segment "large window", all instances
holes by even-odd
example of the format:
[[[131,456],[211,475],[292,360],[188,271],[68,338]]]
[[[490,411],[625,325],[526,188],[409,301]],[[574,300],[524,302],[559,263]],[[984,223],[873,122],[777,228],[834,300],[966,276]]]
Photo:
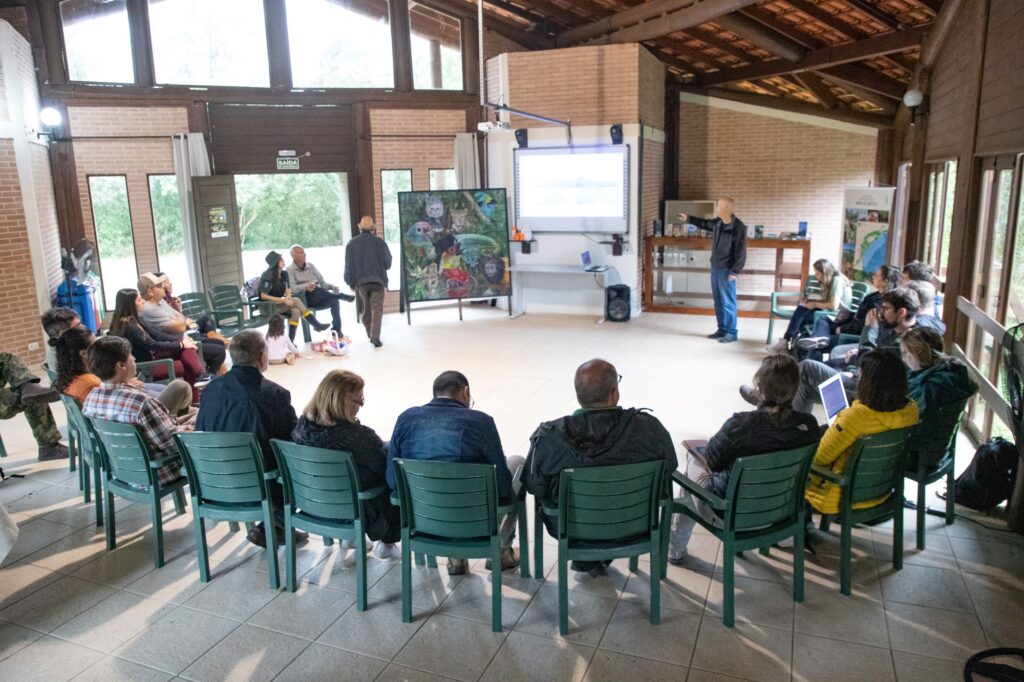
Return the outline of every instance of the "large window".
[[[926,207],[925,240],[924,261],[932,265],[939,279],[945,280],[948,266],[949,246],[951,232],[957,169],[957,161],[948,161],[943,163],[930,165],[928,172],[928,191]]]
[[[129,83],[134,82],[134,71],[126,0],[65,0],[59,3],[69,77],[74,81]]]
[[[392,254],[393,260],[392,268],[389,272],[389,290],[396,290],[400,289],[401,247],[398,196],[398,192],[412,191],[412,170],[381,170],[381,177],[384,232],[383,236]]]
[[[149,0],[149,8],[155,75],[158,83],[171,84],[269,87],[269,72],[263,1],[258,0]]]
[[[178,292],[196,291],[196,285],[192,280],[186,257],[184,242],[184,228],[179,200],[179,191],[175,175],[149,175],[150,198],[156,242],[156,246],[159,270],[167,274]]]
[[[410,1],[409,10],[414,88],[419,89],[463,90],[460,21],[456,18]]]
[[[259,275],[267,269],[266,256],[272,249],[284,255],[286,263],[290,263],[288,251],[292,244],[300,244],[306,249],[308,261],[315,265],[327,281],[338,286],[343,286],[344,240],[351,232],[351,223],[347,173],[276,173],[278,174],[235,175],[236,197],[242,246],[243,273],[246,280]]]
[[[297,88],[389,88],[394,86],[392,43],[387,0],[286,0],[287,18],[293,85]]]
[[[120,288],[136,288],[138,273],[134,245],[126,180],[125,176],[91,176],[87,179],[95,229],[97,251],[105,309],[113,310],[117,292]]]
[[[455,171],[454,169],[429,169],[429,190],[453,190],[458,189]]]

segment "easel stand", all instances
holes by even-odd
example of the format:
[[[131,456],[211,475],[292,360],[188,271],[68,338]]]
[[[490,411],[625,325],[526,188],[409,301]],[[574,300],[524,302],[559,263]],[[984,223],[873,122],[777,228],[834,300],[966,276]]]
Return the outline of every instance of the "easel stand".
[[[463,301],[492,301],[492,307],[494,302],[499,296],[488,295],[466,299],[460,298],[456,299],[459,316],[459,322],[463,321]],[[402,296],[404,300],[404,305],[407,316],[407,324],[411,327],[411,310],[412,304],[407,299],[405,290],[403,288]],[[510,293],[503,297],[507,297],[508,301],[508,307],[510,318],[512,315],[512,294],[510,290]],[[451,301],[451,299],[438,299],[431,301],[422,301],[417,303],[438,303],[446,301]]]

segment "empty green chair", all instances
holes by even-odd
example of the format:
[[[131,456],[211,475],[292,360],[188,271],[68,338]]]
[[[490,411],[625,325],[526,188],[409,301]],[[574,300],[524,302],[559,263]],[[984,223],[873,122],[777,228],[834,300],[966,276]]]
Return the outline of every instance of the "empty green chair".
[[[411,580],[412,553],[468,559],[487,558],[491,560],[492,582],[492,631],[502,632],[501,603],[502,568],[499,523],[502,515],[514,513],[518,516],[520,543],[526,535],[524,506],[521,497],[506,505],[499,505],[494,465],[394,459],[398,502],[401,509],[402,541],[402,622],[412,621]],[[521,571],[524,566],[523,556],[528,552],[521,547]]]
[[[296,549],[292,528],[299,529],[322,535],[326,539],[345,539],[353,544],[356,563],[357,599],[357,610],[366,611],[366,538],[363,522],[365,501],[370,500],[386,492],[387,488],[381,485],[365,490],[360,486],[357,468],[352,456],[349,452],[306,446],[272,438],[271,442],[279,465],[285,493],[286,583],[288,591],[296,591]]]
[[[802,292],[790,292],[776,291],[771,294],[767,343],[771,345],[773,334],[774,322],[776,318],[788,320],[792,318],[798,301],[802,297],[806,298],[810,295],[820,294],[821,285],[815,276],[810,275]],[[791,299],[793,303],[782,303]]]
[[[828,469],[814,465],[811,469],[811,475],[820,477],[840,486],[842,490],[839,514],[834,516],[842,526],[840,538],[840,589],[843,595],[850,595],[852,577],[852,528],[853,524],[881,521],[890,516],[894,518],[892,561],[894,569],[902,569],[903,537],[903,474],[908,442],[916,427],[904,427],[862,437],[857,440],[842,474],[837,474]],[[881,502],[868,508],[854,509],[855,505],[885,496]],[[830,515],[822,515],[820,530],[828,531],[831,519]]]
[[[203,292],[189,292],[178,295],[181,302],[181,313],[193,320],[197,320],[205,316],[211,316],[210,304],[207,295]]]
[[[220,331],[224,336],[229,337],[243,330],[261,326],[267,324],[274,304],[268,302],[252,301],[246,304],[242,299],[239,287],[234,285],[217,285],[210,290],[209,294],[212,305],[214,318]],[[250,318],[246,318],[245,310],[248,306]]]
[[[661,569],[664,543],[660,515],[665,464],[662,460],[621,465],[563,469],[560,473],[557,510],[546,511],[557,515],[559,626],[561,635],[569,635],[568,594],[568,568],[570,560],[597,561],[629,557],[631,571],[636,571],[640,554],[650,554],[650,621],[652,625],[660,624],[660,593]]]
[[[955,496],[954,473],[956,443],[960,420],[967,404],[967,399],[939,406],[935,413],[935,417],[923,421],[915,430],[908,444],[905,477],[917,482],[917,522],[916,545],[919,550],[925,550],[925,517],[927,510],[925,499],[926,486],[946,477],[947,486],[945,519],[946,525],[952,525],[955,517]]]
[[[270,588],[279,589],[279,582],[273,514],[268,483],[278,477],[277,471],[265,471],[262,453],[254,435],[250,433],[193,432],[176,434],[175,438],[188,473],[201,582],[210,582],[209,560],[204,519],[233,522],[264,522]]]
[[[103,525],[102,487],[101,482],[102,457],[98,453],[98,447],[82,413],[77,399],[61,393],[61,400],[64,405],[67,417],[70,458],[78,457],[80,462],[79,471],[79,485],[83,492],[83,502],[89,503],[93,486],[95,490],[96,526]],[[90,470],[93,474],[90,481]]]
[[[157,472],[160,468],[178,460],[177,455],[155,459],[151,457],[147,444],[136,426],[108,421],[96,418],[87,418],[86,423],[97,444],[106,478],[105,490],[106,524],[106,538],[108,551],[116,548],[116,530],[114,500],[115,495],[150,506],[155,537],[154,548],[154,564],[158,569],[164,565],[164,550],[162,520],[162,498],[173,495],[176,510],[180,516],[184,511],[184,498],[183,489],[189,482],[182,476],[168,483],[161,483]]]
[[[673,502],[672,511],[684,513],[723,542],[723,625],[729,629],[735,625],[734,564],[736,556],[749,549],[757,549],[763,554],[768,554],[773,543],[792,537],[794,542],[793,600],[800,603],[804,598],[804,534],[805,530],[804,497],[805,482],[817,445],[813,444],[800,448],[739,458],[733,465],[725,497],[716,495],[679,472],[673,473],[673,480],[698,499],[716,512],[715,522],[709,522],[685,504]],[[667,520],[663,527],[667,553],[668,525]],[[663,572],[668,567],[662,563]]]

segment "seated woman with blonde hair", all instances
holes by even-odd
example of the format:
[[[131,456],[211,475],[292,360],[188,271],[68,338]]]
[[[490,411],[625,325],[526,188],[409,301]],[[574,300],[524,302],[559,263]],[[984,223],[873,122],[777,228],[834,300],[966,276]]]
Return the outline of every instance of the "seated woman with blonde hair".
[[[354,460],[362,488],[365,489],[384,484],[387,464],[387,450],[383,442],[372,429],[359,423],[357,415],[364,402],[364,381],[360,376],[345,370],[332,370],[322,380],[291,434],[293,442],[304,445],[350,452]],[[385,484],[385,492],[365,503],[364,529],[369,538],[378,542],[373,553],[380,559],[398,558],[399,554],[395,545],[401,536],[399,508],[390,503],[389,493]]]

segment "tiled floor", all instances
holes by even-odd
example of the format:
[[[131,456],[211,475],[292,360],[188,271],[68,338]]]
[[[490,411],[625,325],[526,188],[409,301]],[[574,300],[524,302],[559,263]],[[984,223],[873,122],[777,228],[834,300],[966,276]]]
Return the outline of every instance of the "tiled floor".
[[[369,558],[370,609],[355,611],[353,553],[312,541],[299,552],[300,590],[295,594],[268,589],[264,554],[222,524],[210,529],[213,581],[199,583],[190,514],[176,518],[169,503],[166,510],[167,566],[153,569],[148,511],[122,502],[117,513],[119,548],[109,553],[65,463],[36,464],[28,427],[21,417],[1,423],[10,458],[0,462],[8,472],[26,475],[0,484],[0,499],[21,526],[21,539],[0,571],[0,679],[183,679],[588,680],[958,680],[967,655],[990,645],[1024,644],[1024,537],[960,520],[950,527],[929,516],[927,551],[913,549],[914,515],[906,514],[906,566],[897,573],[890,566],[891,524],[855,530],[854,596],[837,593],[837,535],[818,536],[818,554],[807,563],[806,601],[796,605],[790,597],[791,557],[785,548],[766,558],[752,553],[737,562],[737,628],[721,627],[721,545],[708,535],[695,534],[686,567],[672,567],[662,591],[662,625],[648,623],[648,563],[632,576],[622,560],[603,577],[570,576],[571,635],[558,636],[555,547],[547,546],[546,580],[504,576],[502,634],[490,632],[490,578],[477,561],[468,577],[449,578],[443,569],[415,571],[414,623],[401,623],[399,564]],[[428,400],[431,380],[441,369],[458,368],[468,375],[478,408],[495,416],[508,454],[526,454],[529,435],[538,422],[573,410],[572,371],[584,359],[600,355],[614,362],[622,375],[622,404],[652,407],[676,440],[707,436],[731,413],[745,408],[734,387],[748,380],[761,355],[764,323],[743,322],[744,342],[726,348],[703,338],[709,319],[646,315],[625,325],[595,325],[592,318],[529,316],[510,321],[498,311],[470,305],[461,325],[454,310],[415,311],[411,328],[397,315],[387,316],[382,350],[358,341],[348,358],[306,360],[293,367],[273,367],[269,375],[293,391],[293,404],[302,408],[325,369],[344,366],[368,379],[362,420],[386,438],[402,408]],[[959,462],[965,466],[971,454],[965,444]]]

